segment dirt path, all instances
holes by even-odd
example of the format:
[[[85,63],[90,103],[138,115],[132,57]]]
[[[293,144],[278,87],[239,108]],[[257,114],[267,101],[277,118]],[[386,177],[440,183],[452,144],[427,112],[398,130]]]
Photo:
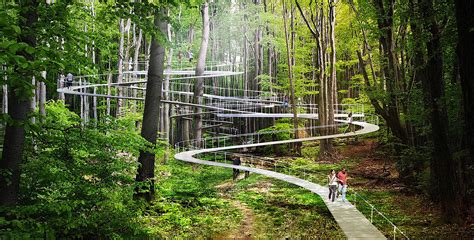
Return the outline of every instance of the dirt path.
[[[215,187],[219,190],[219,194],[224,198],[230,201],[231,205],[239,210],[242,214],[242,219],[238,228],[232,229],[217,236],[213,237],[213,239],[235,239],[242,240],[253,239],[252,235],[254,231],[255,216],[252,209],[249,208],[246,204],[241,202],[238,200],[232,198],[227,192],[234,187],[234,181],[228,181]],[[242,179],[244,174],[241,174],[238,179]]]

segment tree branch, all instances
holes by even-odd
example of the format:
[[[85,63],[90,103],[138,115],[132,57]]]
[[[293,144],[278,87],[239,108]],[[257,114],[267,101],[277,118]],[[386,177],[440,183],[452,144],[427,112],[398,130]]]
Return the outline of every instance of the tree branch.
[[[317,34],[313,29],[309,23],[300,6],[299,2],[296,0],[295,1],[296,5],[302,17],[308,28],[314,37],[317,38],[318,36]]]

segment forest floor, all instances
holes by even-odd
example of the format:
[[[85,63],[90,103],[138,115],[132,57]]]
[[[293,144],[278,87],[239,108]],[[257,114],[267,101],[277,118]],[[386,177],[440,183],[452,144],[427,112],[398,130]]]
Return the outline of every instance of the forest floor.
[[[212,237],[214,239],[305,239],[317,237],[325,239],[339,239],[344,238],[344,235],[320,197],[306,190],[284,182],[259,175],[252,174],[247,178],[242,180],[242,176],[236,183],[230,180],[216,186],[222,198],[230,201],[235,208],[239,210],[242,216],[239,226]]]
[[[381,146],[375,140],[363,140],[358,144],[352,145],[348,148],[341,151],[341,155],[346,158],[354,160],[351,173],[353,177],[352,184],[352,188],[365,198],[392,221],[411,238],[415,239],[424,238],[461,239],[474,239],[474,224],[462,227],[452,224],[446,224],[441,221],[441,213],[438,205],[434,204],[422,190],[414,190],[407,187],[398,180],[398,173],[393,160],[387,159]],[[374,213],[374,224],[388,234],[394,229],[389,225],[380,217]],[[367,216],[370,216],[370,207],[362,202],[356,207]]]
[[[445,224],[441,220],[439,207],[431,202],[426,194],[422,191],[408,188],[398,180],[398,173],[396,169],[395,162],[388,158],[381,146],[374,139],[364,139],[357,141],[340,142],[336,148],[338,159],[333,162],[321,162],[315,161],[314,157],[318,150],[318,146],[314,143],[304,143],[304,152],[313,154],[301,158],[289,157],[279,159],[291,162],[292,168],[297,169],[305,168],[313,171],[309,179],[314,182],[323,185],[327,184],[326,176],[331,169],[338,171],[343,167],[348,168],[349,178],[348,199],[354,203],[354,191],[362,196],[396,225],[411,238],[416,239],[470,239],[474,238],[474,224],[462,227],[451,224]],[[389,237],[393,232],[393,227],[374,212],[373,223]],[[370,220],[371,210],[369,205],[359,199],[356,207]]]
[[[254,233],[255,217],[253,210],[244,203],[230,196],[228,192],[234,188],[236,182],[230,180],[216,186],[218,190],[221,197],[229,201],[234,208],[239,210],[242,215],[242,218],[239,224],[239,227],[230,230],[213,237],[213,239],[240,239],[238,240],[252,239],[252,234]],[[238,180],[243,179],[244,175],[240,174]]]
[[[241,174],[238,181],[232,181],[232,170],[195,165],[172,161],[170,165],[162,165],[158,172],[165,173],[159,184],[161,190],[158,213],[151,222],[155,229],[160,226],[161,236],[176,237],[191,237],[217,239],[304,239],[316,236],[323,239],[345,239],[344,235],[320,197],[304,189],[285,182],[254,174],[247,178]],[[362,139],[358,141],[339,141],[336,145],[338,159],[330,162],[323,162],[315,160],[318,150],[318,143],[304,143],[303,148],[303,157],[271,156],[279,161],[290,162],[289,174],[298,176],[322,185],[326,185],[326,177],[330,169],[340,170],[343,166],[348,169],[349,179],[348,199],[354,203],[354,191],[365,198],[412,239],[472,239],[474,235],[474,225],[463,227],[441,223],[439,207],[432,203],[422,191],[414,191],[399,182],[396,166],[375,139]],[[389,237],[394,228],[375,213],[373,219],[375,225]],[[370,207],[358,198],[357,208],[370,220]],[[287,169],[278,169],[286,173]],[[196,202],[200,203],[195,206],[191,203]],[[305,169],[304,175],[301,169]],[[166,207],[172,204],[172,208]]]

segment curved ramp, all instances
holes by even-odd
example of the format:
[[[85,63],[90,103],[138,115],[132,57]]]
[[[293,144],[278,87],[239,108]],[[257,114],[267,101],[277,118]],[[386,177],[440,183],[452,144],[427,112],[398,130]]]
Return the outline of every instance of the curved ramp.
[[[353,122],[353,124],[362,127],[358,131],[345,134],[336,134],[330,135],[261,143],[237,145],[213,148],[192,150],[176,153],[175,159],[187,162],[212,166],[238,169],[264,175],[270,177],[291,183],[304,188],[319,195],[323,200],[346,236],[350,239],[386,239],[384,235],[361,214],[351,203],[333,202],[328,201],[328,188],[305,180],[297,177],[264,169],[255,168],[210,161],[201,160],[195,157],[197,154],[254,147],[258,147],[279,144],[284,144],[307,141],[313,141],[325,139],[347,137],[370,133],[376,131],[380,128],[376,125],[365,122]],[[191,96],[190,91],[175,91],[163,90],[171,94],[172,98],[168,100],[163,100],[162,103],[192,107],[198,107],[212,110],[218,117],[225,118],[292,118],[293,114],[283,113],[272,113],[252,112],[252,109],[232,108],[232,101],[239,101],[242,103],[268,108],[283,104],[283,102],[276,99],[265,99],[261,97],[262,91],[256,91],[252,92],[245,90],[258,98],[227,96],[208,94],[202,97],[215,101],[218,100],[222,104],[215,106],[209,105],[199,105],[188,102],[183,102],[179,96]],[[115,86],[125,87],[145,83],[143,80],[137,80],[138,75],[144,76],[148,73],[144,71],[138,72],[124,72],[129,75],[133,81],[117,84],[119,83],[81,85],[68,88],[66,87],[56,89],[59,93],[89,97],[100,97],[107,98],[126,99],[138,101],[143,101],[144,97],[128,96],[119,96],[110,94],[99,94],[91,90],[95,88]],[[226,76],[241,75],[241,72],[219,71],[205,71],[203,78],[213,78]],[[164,72],[168,75],[182,75],[180,77],[169,79],[174,80],[194,79],[194,71],[188,70]],[[308,119],[318,119],[318,113],[302,113],[297,116]],[[347,117],[347,114],[335,114],[335,118],[340,118]],[[354,114],[354,117],[364,117],[364,114]],[[187,113],[179,116],[192,115],[196,113]],[[340,120],[336,120],[337,122],[346,123],[346,121]],[[174,94],[178,94],[177,98],[173,99]],[[134,89],[139,89],[139,87],[134,87]],[[229,88],[229,92],[233,90]]]
[[[362,122],[353,122],[353,124],[363,128],[351,133],[322,136],[307,138],[279,141],[250,144],[238,145],[216,148],[201,149],[182,152],[175,154],[175,159],[187,162],[212,166],[238,169],[255,173],[281,180],[304,188],[319,195],[323,200],[336,221],[339,225],[348,239],[387,239],[384,235],[360,212],[353,205],[348,202],[344,203],[339,201],[332,202],[327,199],[329,192],[328,187],[324,187],[297,177],[268,170],[243,166],[239,166],[218,162],[201,160],[193,157],[198,154],[227,150],[232,150],[253,147],[258,147],[279,144],[284,144],[307,141],[311,141],[334,138],[347,137],[370,133],[377,131],[379,127],[373,124]]]

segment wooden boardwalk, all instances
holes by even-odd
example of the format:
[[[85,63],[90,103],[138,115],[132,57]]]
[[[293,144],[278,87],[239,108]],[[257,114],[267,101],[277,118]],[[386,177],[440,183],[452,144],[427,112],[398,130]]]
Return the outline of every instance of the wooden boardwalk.
[[[333,138],[348,137],[378,131],[379,126],[363,122],[353,122],[353,124],[363,127],[361,129],[352,133],[342,134],[338,134],[299,139],[260,143],[252,144],[238,145],[216,148],[203,149],[181,152],[176,154],[175,159],[192,163],[219,167],[234,168],[263,175],[284,181],[304,188],[319,195],[326,204],[329,210],[337,222],[348,239],[387,239],[384,235],[360,212],[353,205],[348,202],[344,203],[339,200],[331,203],[327,198],[328,194],[328,188],[296,177],[268,170],[243,166],[239,166],[218,162],[201,160],[194,157],[196,154],[204,153],[229,150],[278,144],[285,144],[297,142],[310,141]]]

